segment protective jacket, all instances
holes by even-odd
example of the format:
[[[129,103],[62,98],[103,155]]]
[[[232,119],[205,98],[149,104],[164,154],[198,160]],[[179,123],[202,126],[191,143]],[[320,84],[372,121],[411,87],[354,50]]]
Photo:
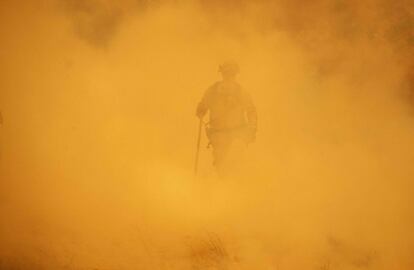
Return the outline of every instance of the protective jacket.
[[[200,117],[204,116],[209,111],[209,129],[220,131],[232,130],[240,128],[248,128],[256,130],[257,124],[257,114],[256,109],[249,94],[243,90],[239,84],[235,82],[217,82],[208,88],[197,108],[197,115]]]

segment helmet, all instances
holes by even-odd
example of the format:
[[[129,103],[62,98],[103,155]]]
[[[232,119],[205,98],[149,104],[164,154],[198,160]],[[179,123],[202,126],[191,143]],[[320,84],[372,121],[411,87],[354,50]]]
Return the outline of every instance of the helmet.
[[[219,65],[219,72],[226,73],[230,73],[235,75],[239,73],[240,69],[239,70],[239,65],[234,61],[227,61]]]

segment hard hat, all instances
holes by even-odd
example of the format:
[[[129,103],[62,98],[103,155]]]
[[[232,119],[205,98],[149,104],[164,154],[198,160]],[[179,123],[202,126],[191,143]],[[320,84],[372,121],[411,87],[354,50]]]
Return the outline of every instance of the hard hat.
[[[219,65],[219,71],[223,73],[229,73],[238,74],[240,70],[238,65],[237,62],[233,61],[227,61]]]

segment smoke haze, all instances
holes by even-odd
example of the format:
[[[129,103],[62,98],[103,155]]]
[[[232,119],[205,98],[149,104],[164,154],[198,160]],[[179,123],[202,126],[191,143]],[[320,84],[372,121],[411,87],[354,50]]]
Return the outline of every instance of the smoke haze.
[[[369,0],[365,1],[317,0],[307,3],[300,1],[195,0],[191,1],[75,0],[6,1],[0,3],[0,109],[4,118],[0,130],[0,269],[383,269],[412,269],[414,244],[413,180],[414,176],[414,97],[414,6],[412,1]],[[192,174],[198,125],[195,108],[204,91],[219,78],[218,65],[226,59],[236,59],[242,69],[238,80],[253,97],[259,116],[257,140],[249,148],[239,175],[226,179],[218,179],[211,164],[211,150],[206,149],[207,139],[203,134],[199,177],[195,180]]]

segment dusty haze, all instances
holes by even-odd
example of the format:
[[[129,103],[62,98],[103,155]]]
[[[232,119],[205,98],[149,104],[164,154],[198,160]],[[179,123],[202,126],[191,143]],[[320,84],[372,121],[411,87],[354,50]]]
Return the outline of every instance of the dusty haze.
[[[232,1],[69,0],[5,1],[0,4],[0,109],[4,118],[0,130],[0,269],[158,269],[162,270],[195,269],[388,269],[409,270],[414,268],[413,198],[414,160],[414,7],[412,1],[371,0],[365,1],[320,0],[316,1]],[[236,59],[241,67],[240,82],[251,94],[258,108],[259,126],[256,143],[250,147],[240,176],[224,179],[215,178],[206,139],[202,138],[199,178],[195,180],[192,174],[197,132],[196,105],[206,88],[219,79],[218,64],[227,59]]]

